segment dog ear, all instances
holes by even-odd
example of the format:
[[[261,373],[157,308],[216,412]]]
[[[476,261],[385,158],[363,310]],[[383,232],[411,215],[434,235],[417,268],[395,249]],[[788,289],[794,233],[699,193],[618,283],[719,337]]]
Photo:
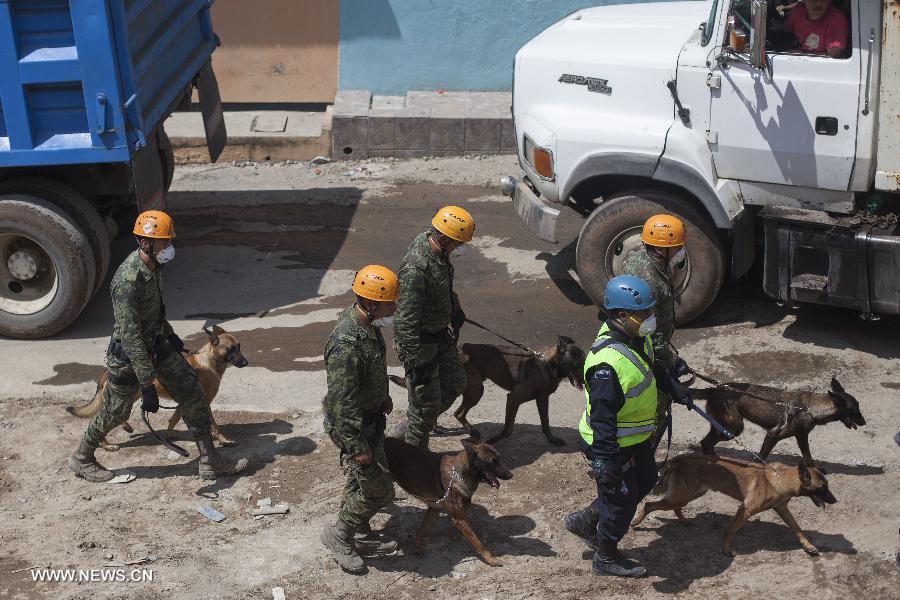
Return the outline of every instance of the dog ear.
[[[831,381],[831,387],[834,392],[841,393],[845,393],[844,389],[834,375]]]
[[[830,390],[827,393],[837,407],[842,409],[847,407],[847,401],[844,393],[837,393]]]
[[[213,331],[209,330],[205,325],[203,328],[204,333],[208,336],[209,341],[213,347],[219,345],[219,338],[217,334]]]
[[[809,470],[804,463],[798,464],[798,472],[801,483],[804,488],[809,488],[811,485],[811,475]]]
[[[569,345],[577,345],[577,343],[571,338],[567,336],[558,336],[558,344],[561,349]]]
[[[219,326],[214,324],[213,329],[213,333],[214,333],[218,336],[227,333],[226,331]]]
[[[464,439],[460,441],[464,448],[470,455],[474,456],[476,453],[475,443],[478,442],[474,440]]]

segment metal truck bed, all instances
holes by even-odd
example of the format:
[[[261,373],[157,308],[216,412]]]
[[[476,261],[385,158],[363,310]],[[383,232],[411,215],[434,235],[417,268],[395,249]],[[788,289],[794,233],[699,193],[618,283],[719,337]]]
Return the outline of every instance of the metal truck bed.
[[[0,167],[20,167],[119,162],[129,162],[136,151],[164,119],[209,58],[217,44],[209,16],[210,0],[0,0]]]

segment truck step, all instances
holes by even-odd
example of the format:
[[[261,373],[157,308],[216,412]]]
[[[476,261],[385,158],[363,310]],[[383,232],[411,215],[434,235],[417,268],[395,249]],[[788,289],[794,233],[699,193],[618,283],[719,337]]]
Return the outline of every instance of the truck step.
[[[814,291],[823,291],[827,286],[830,280],[828,276],[807,273],[796,276],[792,278],[790,287],[794,289]]]

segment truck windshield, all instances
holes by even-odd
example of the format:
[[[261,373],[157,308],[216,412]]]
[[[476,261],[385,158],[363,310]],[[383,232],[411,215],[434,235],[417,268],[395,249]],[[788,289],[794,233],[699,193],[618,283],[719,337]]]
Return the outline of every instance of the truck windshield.
[[[714,0],[712,3],[710,13],[707,21],[703,25],[703,31],[701,40],[701,44],[705,46],[709,43],[714,27],[714,23],[717,15],[717,11],[719,0]]]

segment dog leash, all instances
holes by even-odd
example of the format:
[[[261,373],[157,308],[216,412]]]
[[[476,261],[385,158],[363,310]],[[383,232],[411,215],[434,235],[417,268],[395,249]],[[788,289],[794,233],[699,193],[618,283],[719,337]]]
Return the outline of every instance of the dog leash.
[[[544,359],[544,355],[534,349],[514,341],[504,336],[473,320],[466,318],[465,322],[492,334],[501,339],[527,352],[540,359]]]
[[[183,457],[189,457],[190,455],[188,451],[168,440],[161,437],[154,429],[148,420],[146,411],[141,411],[141,416],[143,421],[155,438],[165,446]],[[162,407],[166,409],[170,407]]]

